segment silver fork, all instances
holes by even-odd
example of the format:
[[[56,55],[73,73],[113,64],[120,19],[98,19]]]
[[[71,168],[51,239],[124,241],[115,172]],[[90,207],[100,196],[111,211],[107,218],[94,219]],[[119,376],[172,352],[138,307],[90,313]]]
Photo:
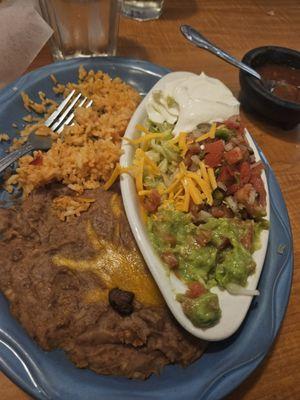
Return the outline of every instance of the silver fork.
[[[92,104],[92,100],[89,100],[80,93],[75,95],[75,90],[72,90],[70,94],[66,97],[59,106],[48,118],[44,123],[44,125],[50,128],[53,132],[61,133],[66,125],[70,125],[74,118],[75,107],[82,107],[89,108]],[[52,144],[51,137],[39,136],[32,132],[28,137],[27,142],[23,146],[4,157],[0,161],[0,173],[4,171],[7,167],[24,155],[34,150],[48,150]],[[75,104],[79,101],[78,105]]]

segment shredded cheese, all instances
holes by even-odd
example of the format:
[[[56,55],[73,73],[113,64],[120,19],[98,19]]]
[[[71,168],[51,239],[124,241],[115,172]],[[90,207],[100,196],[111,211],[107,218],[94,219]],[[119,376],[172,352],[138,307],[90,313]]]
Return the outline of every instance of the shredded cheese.
[[[182,152],[182,156],[184,157],[188,149],[187,143],[186,142],[187,134],[186,132],[182,132],[179,134],[179,138],[178,145],[179,147]]]
[[[139,192],[143,190],[143,176],[145,155],[143,151],[143,150],[138,148],[136,151],[135,155],[134,164],[136,168],[135,180],[136,184],[137,191]]]
[[[155,163],[156,162],[152,161],[144,152],[144,159],[145,165],[146,165],[150,168],[151,172],[152,172],[157,175],[160,175],[160,171],[158,167]]]
[[[179,141],[179,135],[175,136],[174,138],[170,139],[169,143],[173,144],[177,144]]]
[[[205,165],[203,161],[201,161],[199,162],[201,174],[204,180],[208,182],[209,182],[209,179],[207,171]]]
[[[205,140],[209,138],[210,138],[209,133],[210,132],[206,133],[196,139],[196,142],[200,142]]]
[[[166,189],[165,185],[161,183],[160,182],[156,188],[160,195],[163,195],[165,193]]]
[[[208,203],[208,204],[212,204],[212,193],[209,181],[202,178],[196,173],[192,172],[189,172],[189,176],[197,183],[204,195],[204,198],[206,198]],[[202,198],[203,200],[203,195]]]
[[[196,142],[200,142],[210,138],[213,139],[215,138],[216,128],[216,123],[213,123],[210,128],[209,132],[206,133],[202,135],[198,138],[197,137]]]
[[[207,170],[209,179],[211,186],[212,190],[215,190],[217,188],[217,184],[213,168],[210,168],[210,166]]]
[[[182,186],[174,195],[174,200],[180,196],[183,192],[184,190]]]
[[[182,211],[187,212],[188,212],[189,208],[190,198],[190,194],[188,186],[188,183],[186,178],[184,178],[183,183],[184,188],[185,192],[182,207]]]
[[[109,179],[108,180],[102,187],[104,190],[108,190],[113,184],[119,176],[121,171],[121,168],[119,164],[117,164]]]
[[[173,192],[174,190],[178,185],[184,176],[184,172],[180,172],[175,178],[173,182],[168,188],[166,192],[169,193]]]
[[[147,224],[148,216],[145,210],[141,204],[140,206],[140,211],[141,217],[145,224]]]
[[[215,122],[213,123],[212,123],[209,133],[209,137],[212,139],[216,138],[215,137],[216,130],[217,126]]]
[[[185,173],[186,171],[186,167],[184,163],[182,162],[180,162],[179,167],[179,169],[181,173]]]
[[[132,175],[134,170],[133,167],[121,167],[119,166],[121,165],[117,164],[110,177],[102,187],[103,190],[109,190],[109,189],[114,183],[119,176],[120,175],[123,173],[128,173]]]
[[[201,194],[199,190],[200,189],[197,189],[195,184],[194,183],[191,178],[187,178],[188,185],[188,189],[192,199],[195,204],[198,205],[202,203],[202,199]]]
[[[199,184],[202,190],[206,197],[208,205],[212,205],[213,201],[212,196],[212,192],[209,183],[203,179],[200,179],[200,180]]]
[[[144,132],[146,134],[150,134],[150,131],[146,129],[143,125],[139,124],[136,125],[136,130],[142,132]]]
[[[146,196],[150,194],[151,192],[151,190],[141,190],[143,191],[139,191],[138,194],[140,196]]]
[[[125,137],[124,136],[124,140],[126,140],[130,142],[130,144],[135,145],[141,144],[147,142],[148,142],[154,139],[161,139],[165,137],[167,135],[164,133],[150,133],[146,135],[144,135],[136,139],[132,139]]]

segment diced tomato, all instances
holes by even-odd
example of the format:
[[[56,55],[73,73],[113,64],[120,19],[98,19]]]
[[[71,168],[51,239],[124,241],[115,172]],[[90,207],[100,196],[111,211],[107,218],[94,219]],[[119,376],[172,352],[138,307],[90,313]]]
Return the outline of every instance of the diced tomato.
[[[225,121],[223,122],[226,126],[229,129],[238,131],[239,133],[243,133],[244,131],[244,127],[240,121],[238,115],[231,117]]]
[[[195,298],[199,297],[204,294],[207,290],[203,284],[199,282],[193,282],[188,284],[188,288],[189,288],[186,293],[186,296],[190,298]]]
[[[241,121],[240,123],[240,127],[239,125],[238,131],[240,134],[244,134],[245,128],[245,127],[242,123]]]
[[[226,185],[229,185],[234,182],[234,176],[233,171],[231,171],[230,167],[226,165],[223,165],[221,168],[220,174],[217,180],[220,181]]]
[[[32,165],[39,166],[43,164],[43,157],[41,153],[38,153],[35,157],[30,163],[30,165]]]
[[[227,162],[229,165],[233,165],[237,163],[243,159],[243,154],[241,150],[238,146],[236,146],[231,150],[227,152],[224,153],[224,157]]]
[[[161,203],[161,197],[159,193],[156,189],[153,189],[149,195],[149,196],[145,198],[144,202],[144,206],[147,211],[151,213],[156,212]]]
[[[238,118],[238,116],[234,116],[224,121],[224,123],[228,129],[231,129],[238,130],[240,126],[240,122]]]
[[[167,233],[166,232],[163,236],[164,241],[171,245],[172,247],[176,245],[177,241],[175,236],[171,234]]]
[[[250,165],[248,162],[245,161],[241,163],[240,170],[240,183],[243,185],[249,182],[251,174]]]
[[[208,153],[205,156],[204,161],[205,159],[205,164],[209,166],[210,167],[214,168],[218,166],[221,163],[222,159],[222,154]]]
[[[264,210],[266,203],[266,194],[264,186],[262,181],[260,177],[251,178],[250,183],[247,183],[234,194],[234,197],[237,202],[242,203],[245,207],[248,214],[253,217],[264,215]]]
[[[239,190],[240,186],[239,184],[235,183],[231,185],[230,185],[227,190],[228,194],[233,194]]]
[[[247,225],[247,229],[245,235],[241,237],[241,242],[244,247],[248,250],[251,250],[254,234],[254,228],[253,221],[249,221],[249,222]],[[246,226],[246,225],[247,224],[243,225]]]
[[[249,160],[249,151],[246,147],[242,147],[244,148],[241,148],[243,160],[247,160],[245,161]]]
[[[217,141],[210,143],[206,143],[205,146],[205,151],[208,153],[219,153],[224,151],[224,144],[222,140],[217,140]]]
[[[177,268],[179,264],[176,256],[171,252],[165,252],[161,254],[161,256],[162,260],[172,269],[173,269]]]
[[[189,211],[192,215],[193,216],[197,216],[199,211],[200,211],[201,207],[198,206],[200,205],[196,205],[191,199],[189,206]]]
[[[206,244],[210,242],[212,238],[212,232],[209,230],[200,230],[195,238],[196,242],[202,247],[206,246]]]
[[[199,154],[201,150],[200,145],[199,143],[193,143],[189,146],[188,151],[190,153],[192,154],[190,155],[195,155]]]
[[[239,128],[239,124],[233,121],[225,121],[224,123],[228,129],[233,130],[238,130]]]
[[[261,206],[265,206],[266,204],[266,191],[261,177],[259,176],[253,176],[255,177],[251,177],[250,182],[252,184],[256,191],[259,195],[259,203]]]
[[[211,213],[214,218],[223,218],[224,216],[224,212],[221,208],[217,207],[212,207],[211,209]]]
[[[254,204],[255,199],[256,195],[256,191],[252,184],[248,183],[241,188],[235,192],[235,196],[234,196],[236,200],[237,201],[245,205],[245,206]]]
[[[264,168],[263,164],[260,161],[258,164],[257,162],[255,166],[251,168],[251,177],[256,176],[260,176],[262,171]]]
[[[230,209],[224,205],[222,205],[218,207],[212,207],[211,212],[212,216],[216,218],[231,218],[235,215],[234,214],[231,209]]]
[[[199,143],[192,143],[189,147],[189,148],[185,156],[184,162],[188,169],[192,164],[193,162],[192,160],[192,156],[197,155],[199,154],[201,150],[200,145]]]
[[[222,140],[218,140],[215,142],[205,144],[205,153],[206,151],[205,159],[205,163],[209,166],[213,168],[218,166],[221,163],[224,151],[224,144]]]

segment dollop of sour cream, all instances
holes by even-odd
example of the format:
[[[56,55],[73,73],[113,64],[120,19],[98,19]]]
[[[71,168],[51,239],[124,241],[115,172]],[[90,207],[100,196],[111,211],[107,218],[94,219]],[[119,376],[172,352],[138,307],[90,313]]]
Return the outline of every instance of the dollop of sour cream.
[[[239,103],[232,93],[220,80],[207,76],[203,72],[199,75],[191,74],[187,77],[167,82],[162,89],[153,91],[146,105],[146,109],[150,120],[156,123],[160,123],[167,122],[172,124],[176,123],[173,131],[175,135],[183,131],[189,132],[196,128],[198,124],[203,123],[221,122],[232,116],[239,113]]]

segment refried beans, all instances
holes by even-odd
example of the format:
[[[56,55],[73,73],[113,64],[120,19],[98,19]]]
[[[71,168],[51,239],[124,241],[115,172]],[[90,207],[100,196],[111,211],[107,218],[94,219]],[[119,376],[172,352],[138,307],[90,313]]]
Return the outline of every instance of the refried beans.
[[[41,188],[34,192],[16,208],[0,209],[0,288],[10,303],[10,310],[30,335],[45,350],[62,348],[77,367],[91,369],[100,374],[125,376],[129,378],[145,379],[153,373],[158,374],[166,364],[179,363],[185,366],[196,360],[203,351],[205,344],[184,331],[172,317],[144,263],[135,243],[123,210],[118,192],[97,190],[86,192],[95,200],[86,212],[65,222],[59,221],[53,209],[53,198],[69,194],[68,189],[58,186]],[[117,307],[122,298],[128,302],[127,306],[121,305],[126,312],[120,312]],[[114,298],[109,300],[109,294],[115,288]]]

